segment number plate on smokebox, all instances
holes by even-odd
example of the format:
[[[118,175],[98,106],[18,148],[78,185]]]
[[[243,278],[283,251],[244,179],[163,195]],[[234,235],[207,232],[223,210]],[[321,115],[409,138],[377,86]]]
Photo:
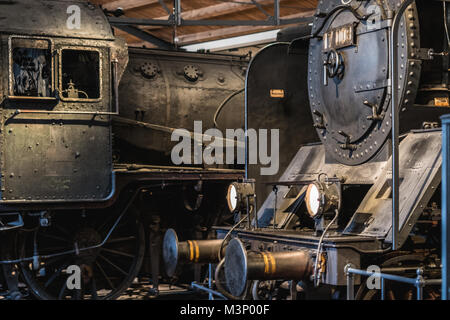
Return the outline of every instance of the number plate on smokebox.
[[[325,33],[323,39],[323,50],[328,51],[331,49],[337,49],[355,45],[355,30],[353,24],[349,24],[331,30]]]

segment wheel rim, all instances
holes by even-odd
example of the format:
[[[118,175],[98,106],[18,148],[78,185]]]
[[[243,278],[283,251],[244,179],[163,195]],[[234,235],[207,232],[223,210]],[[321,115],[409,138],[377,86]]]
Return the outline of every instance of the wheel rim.
[[[22,276],[36,298],[48,300],[71,299],[114,299],[120,296],[130,285],[136,276],[142,264],[145,246],[145,238],[142,224],[133,213],[123,217],[102,248],[91,249],[40,260],[35,268],[32,261],[21,263]],[[49,255],[59,252],[95,246],[103,241],[118,217],[93,213],[84,218],[77,215],[60,214],[53,218],[51,226],[46,228],[41,227],[23,236],[20,251],[21,257],[28,257],[33,256],[36,238],[37,251],[39,255]],[[79,289],[72,286],[77,283],[72,269],[68,270],[68,266],[78,266],[80,273]]]

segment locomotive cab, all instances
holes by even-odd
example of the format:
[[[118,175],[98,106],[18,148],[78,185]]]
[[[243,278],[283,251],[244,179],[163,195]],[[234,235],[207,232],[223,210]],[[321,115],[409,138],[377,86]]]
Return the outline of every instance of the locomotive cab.
[[[111,116],[117,113],[118,106],[115,102],[117,84],[126,66],[126,45],[115,39],[106,18],[99,8],[84,2],[22,1],[0,4],[8,14],[0,23],[1,37],[0,45],[2,73],[0,89],[2,110],[1,125],[1,166],[2,178],[1,185],[2,195],[0,201],[4,203],[21,203],[94,202],[108,200],[114,191],[114,180],[112,164],[112,149]],[[81,21],[80,26],[71,26],[69,22],[73,14],[78,14]],[[50,7],[52,18],[44,14]]]

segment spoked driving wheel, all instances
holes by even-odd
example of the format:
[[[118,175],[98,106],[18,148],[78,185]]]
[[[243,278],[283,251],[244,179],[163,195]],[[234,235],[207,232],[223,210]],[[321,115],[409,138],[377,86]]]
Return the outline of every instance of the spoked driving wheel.
[[[21,264],[22,276],[36,298],[48,300],[71,299],[115,299],[128,288],[139,271],[142,263],[145,247],[145,240],[143,226],[137,216],[128,212],[119,222],[111,233],[113,226],[118,219],[118,215],[112,215],[93,213],[85,215],[60,213],[52,218],[50,226],[46,227],[38,227],[32,231],[26,232],[22,239],[20,250],[21,257],[40,257]],[[109,235],[108,239],[102,246],[98,246]]]
[[[415,277],[415,269],[419,267],[424,261],[424,257],[422,256],[411,254],[404,255],[401,255],[390,258],[381,264],[381,268],[399,268],[412,269],[409,275],[401,274],[403,276],[411,278]],[[386,281],[385,284],[385,300],[413,300],[417,299],[416,288],[410,285],[398,282]],[[363,281],[359,288],[355,298],[357,300],[381,300],[381,291],[378,289],[369,289],[365,280]],[[423,293],[423,300],[435,300],[440,299],[440,288],[429,286],[424,288]]]

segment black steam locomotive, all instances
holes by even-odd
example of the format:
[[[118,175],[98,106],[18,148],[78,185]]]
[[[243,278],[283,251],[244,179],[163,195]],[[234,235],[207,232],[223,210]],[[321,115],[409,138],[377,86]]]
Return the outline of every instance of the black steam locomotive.
[[[0,101],[1,109],[0,158],[1,178],[0,215],[0,263],[3,267],[3,282],[12,298],[19,298],[19,275],[36,297],[44,299],[110,299],[118,297],[138,275],[151,275],[154,293],[158,294],[161,234],[168,227],[177,229],[188,238],[207,238],[213,225],[225,223],[232,216],[224,211],[226,188],[231,181],[242,178],[244,172],[238,168],[191,166],[175,166],[170,163],[171,135],[175,129],[182,128],[192,132],[194,120],[203,120],[203,128],[213,128],[214,124],[228,128],[243,128],[243,90],[247,61],[245,57],[200,54],[142,49],[128,49],[123,41],[115,37],[105,15],[100,8],[84,1],[0,1]],[[74,12],[81,14],[81,24],[77,26],[67,22]],[[72,273],[79,276],[79,285],[71,288],[67,281]]]
[[[309,108],[314,121],[308,124],[309,116],[296,117],[297,127],[313,142],[312,129],[316,132],[321,142],[301,146],[281,178],[270,181],[266,177],[266,187],[272,191],[261,207],[256,207],[253,182],[230,185],[228,194],[230,210],[241,213],[242,219],[234,228],[217,227],[218,241],[213,247],[210,242],[196,242],[201,262],[217,263],[215,283],[219,292],[229,298],[277,299],[290,298],[344,298],[347,281],[345,267],[349,265],[362,270],[375,267],[380,271],[414,278],[419,267],[425,279],[440,279],[441,132],[439,128],[439,116],[449,112],[449,7],[445,1],[357,0],[319,1],[310,34],[288,43],[277,43],[261,51],[250,64],[247,85],[247,109],[254,107],[251,103],[275,90],[300,100],[308,95],[309,103],[297,104],[299,110]],[[173,256],[179,262],[188,261],[189,244],[178,242],[172,231],[166,234],[164,251],[168,268],[174,270]],[[414,287],[386,281],[384,292],[389,299],[410,299],[415,296]],[[380,291],[367,286],[364,278],[355,275],[355,285],[359,285],[356,297],[360,299],[373,299],[379,297]],[[285,71],[278,81],[258,81],[265,73],[259,72],[268,66],[262,60],[276,61],[274,68]],[[425,287],[425,298],[435,299],[440,297],[440,287]]]

